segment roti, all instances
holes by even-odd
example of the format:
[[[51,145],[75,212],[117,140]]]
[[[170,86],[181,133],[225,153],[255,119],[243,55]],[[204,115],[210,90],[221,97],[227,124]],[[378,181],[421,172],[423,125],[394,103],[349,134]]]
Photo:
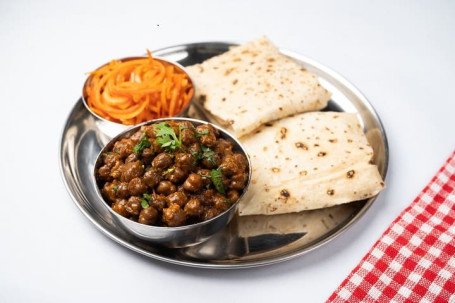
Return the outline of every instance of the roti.
[[[263,126],[253,133],[240,139],[250,156],[252,167],[252,177],[249,189],[239,205],[239,215],[268,215],[298,212],[306,210],[323,208],[368,198],[378,194],[385,186],[381,176],[376,165],[372,164],[373,150],[367,140],[356,114],[350,113],[328,112],[311,112],[288,117]]]
[[[222,126],[238,137],[246,135],[259,127],[263,124],[292,114],[320,110],[326,106],[331,94],[321,85],[316,75],[306,70],[296,62],[283,54],[264,36],[241,45],[234,47],[222,54],[211,58],[201,63],[186,68],[195,83],[196,90],[195,95],[196,99],[208,113],[212,121]]]

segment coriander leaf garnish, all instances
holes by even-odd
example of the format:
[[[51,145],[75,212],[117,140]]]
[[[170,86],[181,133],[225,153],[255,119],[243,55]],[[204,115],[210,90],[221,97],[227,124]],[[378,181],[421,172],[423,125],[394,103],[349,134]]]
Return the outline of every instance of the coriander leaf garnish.
[[[208,135],[210,133],[209,130],[205,129],[207,130],[203,130],[202,132],[197,132],[196,130],[195,135],[198,139],[199,138],[203,135]]]
[[[224,186],[222,180],[222,170],[221,166],[216,169],[213,169],[211,170],[209,175],[202,174],[198,174],[202,177],[205,178],[209,178],[212,182],[215,187],[215,189],[219,192],[223,194],[226,194]],[[206,187],[207,189],[210,188],[209,183]]]
[[[200,159],[207,158],[207,160],[211,162],[214,165],[216,165],[216,161],[214,157],[215,153],[215,152],[208,147],[201,145],[202,152],[204,152],[200,155]]]
[[[145,208],[143,209],[150,207],[149,201],[153,200],[153,197],[150,195],[146,193],[144,193],[142,198],[141,200],[141,204],[142,208]]]
[[[170,126],[165,122],[162,122],[155,125],[156,129],[155,128],[155,133],[157,137],[156,141],[160,146],[168,151],[173,151],[178,148],[181,148],[182,144],[181,136],[180,134],[180,138],[177,137],[172,127]]]
[[[211,180],[214,185],[216,190],[221,193],[223,194],[227,193],[225,191],[224,185],[223,187],[222,176],[221,167],[219,167],[215,170],[211,170],[210,175]]]
[[[146,209],[146,208],[150,207],[150,206],[147,200],[143,198],[142,197],[141,204],[142,208]]]
[[[170,173],[174,172],[175,168],[176,167],[170,167],[170,168],[163,172],[162,174],[163,176],[169,173]]]
[[[139,143],[134,146],[133,150],[135,154],[139,155],[145,148],[150,147],[150,143],[148,139],[148,138],[145,133],[144,134]]]

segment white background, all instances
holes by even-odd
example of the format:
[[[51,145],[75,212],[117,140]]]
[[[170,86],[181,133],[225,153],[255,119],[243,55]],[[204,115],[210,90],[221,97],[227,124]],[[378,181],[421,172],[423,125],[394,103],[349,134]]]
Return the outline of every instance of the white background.
[[[210,301],[229,302],[323,302],[335,290],[392,221],[419,193],[455,148],[454,122],[455,118],[455,1],[248,1],[56,1],[25,1],[1,0],[0,5],[0,122],[2,133],[0,141],[0,302],[161,302],[165,301],[206,302]],[[172,265],[143,257],[117,244],[98,231],[78,209],[66,191],[59,169],[59,140],[67,116],[80,95],[85,73],[110,59],[144,53],[147,48],[152,50],[181,43],[220,40],[244,42],[266,34],[280,48],[291,50],[321,62],[344,76],[364,93],[376,109],[384,124],[389,139],[390,165],[386,182],[388,186],[361,220],[339,237],[315,251],[287,262],[265,267],[241,270],[203,270]]]

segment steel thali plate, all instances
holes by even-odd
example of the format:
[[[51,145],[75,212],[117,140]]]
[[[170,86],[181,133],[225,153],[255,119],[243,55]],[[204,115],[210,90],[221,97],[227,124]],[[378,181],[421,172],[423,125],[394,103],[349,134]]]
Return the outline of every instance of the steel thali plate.
[[[204,243],[191,247],[175,249],[163,248],[133,237],[122,230],[115,217],[111,216],[96,194],[96,189],[93,180],[93,169],[96,157],[106,142],[94,119],[79,99],[71,111],[63,129],[60,145],[60,167],[65,185],[72,199],[85,216],[103,233],[116,242],[136,252],[151,258],[180,265],[203,268],[245,268],[272,264],[300,256],[321,246],[345,231],[361,217],[375,201],[376,197],[334,207],[297,213],[268,216],[236,216],[228,226]],[[292,52],[281,50],[281,52],[299,62],[303,67],[319,76],[320,83],[333,94],[325,110],[356,113],[374,151],[373,161],[378,167],[381,176],[385,179],[388,163],[388,148],[386,134],[378,115],[363,94],[341,76],[325,66],[308,58]],[[154,55],[178,62],[184,66],[195,64],[226,51],[234,44],[223,42],[202,42],[175,46],[153,51]],[[204,113],[199,109],[194,107],[190,109],[190,116],[204,119]]]

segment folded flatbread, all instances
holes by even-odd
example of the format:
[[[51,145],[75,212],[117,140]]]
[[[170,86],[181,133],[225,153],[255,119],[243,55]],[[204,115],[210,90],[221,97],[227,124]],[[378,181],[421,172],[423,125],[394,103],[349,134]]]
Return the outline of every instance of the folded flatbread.
[[[322,208],[364,199],[371,197],[379,193],[385,186],[381,176],[376,165],[371,164],[373,151],[366,138],[355,114],[334,112],[311,112],[288,117],[263,126],[253,133],[240,139],[250,156],[252,164],[252,177],[249,190],[239,206],[239,215],[248,215],[263,214],[267,215],[297,212],[305,210]]]
[[[196,99],[210,115],[211,119],[239,137],[249,133],[264,123],[301,112],[314,111],[325,108],[330,97],[330,93],[321,86],[316,75],[309,72],[296,62],[283,54],[265,37],[262,37],[242,45],[234,47],[222,54],[211,58],[201,63],[186,68],[195,83],[196,90],[195,95]]]

